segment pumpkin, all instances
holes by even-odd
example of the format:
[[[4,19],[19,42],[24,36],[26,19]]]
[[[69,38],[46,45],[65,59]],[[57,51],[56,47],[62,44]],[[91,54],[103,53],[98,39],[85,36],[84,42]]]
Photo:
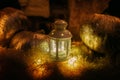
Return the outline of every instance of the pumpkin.
[[[0,11],[0,45],[2,46],[6,46],[4,47],[8,46],[10,40],[16,33],[21,31],[27,29],[28,25],[28,21],[29,22],[26,15],[20,10],[8,7],[4,8],[4,9]]]
[[[87,22],[88,23],[83,24],[80,29],[80,37],[83,42],[91,49],[98,52],[102,53],[111,52],[113,53],[120,50],[119,46],[120,44],[120,39],[119,41],[120,37],[119,35],[120,33],[120,19],[116,17],[104,14],[95,14],[91,15]]]
[[[27,51],[32,49],[36,50],[40,50],[44,52],[45,52],[49,51],[48,40],[49,42],[48,38],[49,39],[47,35],[38,33],[37,32],[23,31],[18,33],[17,33],[12,39],[10,43],[10,48],[15,48],[13,49]]]
[[[92,28],[95,28],[91,25],[88,24],[84,25],[83,25],[80,32],[80,36],[83,42],[90,48],[94,50],[99,52],[103,52],[104,50],[104,46],[107,36],[105,33],[95,33],[95,30]]]

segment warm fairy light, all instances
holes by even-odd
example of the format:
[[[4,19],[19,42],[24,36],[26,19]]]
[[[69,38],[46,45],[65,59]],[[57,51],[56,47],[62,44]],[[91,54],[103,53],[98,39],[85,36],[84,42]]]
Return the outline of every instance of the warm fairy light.
[[[49,46],[47,41],[43,41],[40,45],[40,49],[44,52],[49,52]]]
[[[50,76],[52,73],[52,65],[51,60],[48,54],[40,52],[41,51],[36,51],[35,48],[32,52],[32,49],[30,53],[29,52],[30,55],[26,57],[28,57],[27,60],[28,67],[28,71],[30,74],[31,75],[32,75],[34,79],[40,79]]]
[[[67,77],[71,77],[80,76],[81,72],[85,69],[83,68],[85,67],[81,66],[80,57],[76,55],[77,56],[74,56],[63,62],[58,63],[58,68],[63,76]]]
[[[54,70],[56,70],[56,67],[59,73],[57,74],[60,74],[65,77],[70,78],[77,77],[78,75],[78,77],[82,76],[82,73],[88,69],[97,69],[102,68],[105,64],[103,62],[107,63],[105,62],[106,60],[105,58],[105,61],[103,61],[99,60],[94,62],[96,63],[92,62],[88,62],[85,57],[84,58],[82,54],[86,52],[89,50],[86,51],[86,48],[83,48],[81,44],[81,47],[77,47],[79,46],[79,44],[75,45],[72,45],[71,52],[67,59],[65,61],[61,61],[53,62],[49,54],[39,52],[35,50],[32,51],[35,52],[31,55],[27,56],[29,60],[27,61],[28,65],[29,69],[28,67],[29,70],[28,70],[31,75],[32,75],[35,80],[38,79],[42,80],[43,78],[47,78],[52,75],[54,74]],[[74,44],[76,44],[75,42]]]
[[[39,58],[36,62],[37,65],[42,64],[42,60],[40,59]]]
[[[77,57],[73,57],[69,59],[68,62],[68,66],[73,67],[73,68],[77,66]]]

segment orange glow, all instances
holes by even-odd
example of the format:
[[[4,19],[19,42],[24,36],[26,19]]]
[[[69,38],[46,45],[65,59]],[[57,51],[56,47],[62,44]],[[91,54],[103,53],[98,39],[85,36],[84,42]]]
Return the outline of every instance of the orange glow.
[[[39,77],[39,79],[47,77],[51,75],[52,71],[49,67],[51,66],[48,67],[47,65],[49,64],[43,64],[41,65],[37,65],[39,66],[32,65],[30,69],[30,74],[32,75],[34,79],[38,79]]]
[[[84,69],[84,67],[82,67],[80,61],[79,63],[79,58],[77,57],[72,57],[70,58],[66,61],[58,63],[58,68],[62,74],[63,76],[67,77],[71,77],[80,76],[82,72]]]
[[[72,46],[72,49],[70,55],[69,55],[67,60],[63,61],[55,61],[57,62],[52,61],[52,60],[49,54],[40,52],[35,50],[34,49],[32,54],[30,51],[29,55],[25,56],[28,58],[26,59],[25,59],[28,65],[28,71],[30,75],[32,75],[35,80],[37,79],[42,80],[43,78],[47,78],[51,76],[52,75],[54,75],[54,71],[57,70],[58,70],[59,73],[58,74],[60,73],[63,77],[69,78],[78,77],[82,76],[83,73],[89,69],[99,69],[105,66],[107,60],[103,58],[102,60],[102,58],[97,61],[97,60],[94,62],[88,62],[85,57],[83,57],[82,53],[85,53],[83,52],[82,52],[81,47],[78,47],[79,45],[75,46]],[[56,73],[55,75],[57,75]],[[84,48],[83,49],[84,51]]]
[[[72,68],[74,68],[78,66],[77,62],[77,58],[75,57],[70,58],[67,62],[67,65]]]
[[[52,65],[51,60],[48,54],[39,52],[40,51],[35,51],[31,53],[28,53],[30,54],[25,57],[27,57],[27,61],[26,62],[28,66],[28,70],[27,70],[31,76],[33,76],[34,79],[37,80],[35,79],[40,79],[50,76],[52,73]]]
[[[4,27],[8,18],[8,16],[4,15],[3,16],[0,20],[0,37],[1,35],[0,39],[2,40],[4,37],[3,38],[4,34]]]

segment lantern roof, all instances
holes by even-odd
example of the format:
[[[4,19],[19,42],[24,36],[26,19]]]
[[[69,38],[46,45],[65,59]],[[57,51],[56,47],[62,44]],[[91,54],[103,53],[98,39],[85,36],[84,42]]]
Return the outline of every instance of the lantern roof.
[[[52,30],[49,35],[49,36],[55,38],[71,38],[72,36],[71,32],[70,31],[66,29],[67,25],[68,25],[66,21],[62,20],[56,20],[54,23],[54,30]]]

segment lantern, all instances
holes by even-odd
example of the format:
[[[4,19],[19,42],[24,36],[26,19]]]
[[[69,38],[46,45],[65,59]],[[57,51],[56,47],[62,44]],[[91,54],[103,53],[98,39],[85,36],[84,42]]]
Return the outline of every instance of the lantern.
[[[49,51],[52,58],[57,61],[65,60],[70,52],[71,44],[71,40],[72,36],[71,31],[70,33],[67,29],[66,31],[67,24],[68,25],[66,21],[62,20],[56,20],[54,23],[54,30],[51,31],[49,35],[50,39],[49,47]]]

